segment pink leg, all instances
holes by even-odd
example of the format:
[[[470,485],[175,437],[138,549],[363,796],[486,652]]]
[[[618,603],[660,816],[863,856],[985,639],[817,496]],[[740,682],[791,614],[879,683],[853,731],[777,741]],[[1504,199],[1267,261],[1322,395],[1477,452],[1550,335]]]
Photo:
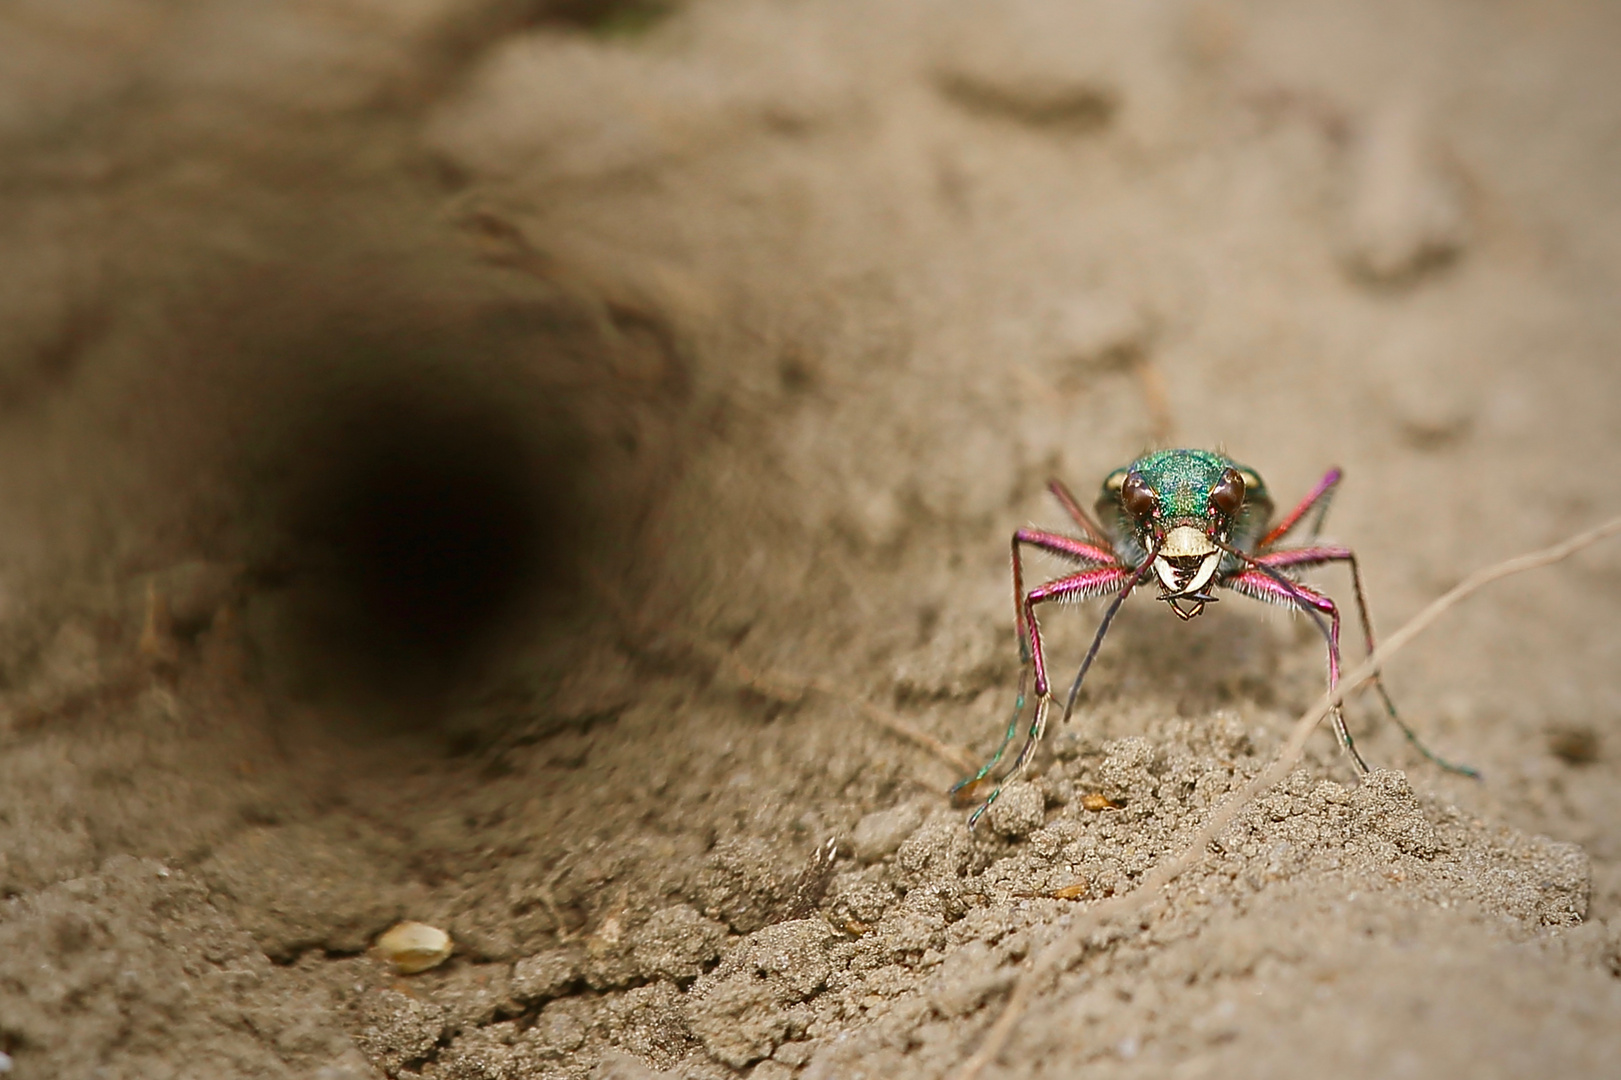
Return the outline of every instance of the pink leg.
[[[1043,649],[1034,609],[1037,604],[1060,599],[1076,601],[1115,592],[1135,572],[1128,568],[1112,565],[1078,572],[1030,590],[1023,602],[1023,616],[1028,628],[1032,649],[1032,662],[1037,697],[1045,697],[1050,692]]]
[[[1337,562],[1343,562],[1349,565],[1366,647],[1369,653],[1373,651],[1375,644],[1357,560],[1353,551],[1345,547],[1320,545],[1310,547],[1275,551],[1256,557],[1256,563],[1275,569],[1293,568],[1302,569]]]
[[[1025,614],[1021,545],[1028,545],[1080,564],[1116,565],[1117,561],[1112,551],[1061,535],[1032,529],[1020,529],[1013,534],[1011,545],[1016,627],[1022,662],[1030,662],[1030,647]]]
[[[1022,773],[1042,737],[1050,704],[1050,698],[1044,651],[1034,610],[1036,604],[1057,599],[1082,599],[1107,593],[1135,572],[1114,564],[1081,571],[1042,585],[1019,599],[1019,613],[1021,657],[1027,665],[1021,675],[1020,690],[1004,737],[994,754],[973,776],[965,779],[952,788],[953,794],[975,787],[996,768],[1016,734],[1025,703],[1025,676],[1034,669],[1037,694],[1036,708],[1025,740],[1012,766],[968,819],[971,828],[998,797],[1004,784]],[[1015,536],[1015,575],[1020,574]]]
[[[1340,668],[1340,617],[1337,607],[1330,598],[1306,586],[1295,583],[1285,584],[1256,569],[1248,569],[1226,580],[1226,586],[1252,598],[1283,606],[1313,609],[1330,617],[1328,660],[1328,684],[1331,691],[1338,687]],[[1361,772],[1366,773],[1370,771],[1355,746],[1344,720],[1342,710],[1337,706],[1333,711],[1332,718],[1336,735]]]
[[[1256,550],[1263,551],[1292,531],[1302,518],[1316,505],[1321,502],[1312,536],[1320,528],[1328,507],[1328,497],[1343,475],[1341,470],[1336,467],[1329,470],[1302,502],[1287,514],[1282,521],[1259,541]]]
[[[1353,550],[1342,546],[1318,545],[1309,547],[1275,551],[1256,557],[1256,563],[1274,570],[1297,569],[1342,562],[1349,566],[1365,647],[1369,655],[1374,651],[1375,641],[1357,559]],[[1473,768],[1448,761],[1431,751],[1399,715],[1380,674],[1375,674],[1373,683],[1390,717],[1419,752],[1443,769],[1472,777],[1480,775]]]
[[[1101,526],[1086,513],[1070,491],[1060,480],[1054,479],[1049,481],[1048,488],[1070,516],[1083,531],[1096,542],[1106,548],[1112,550],[1112,543]]]

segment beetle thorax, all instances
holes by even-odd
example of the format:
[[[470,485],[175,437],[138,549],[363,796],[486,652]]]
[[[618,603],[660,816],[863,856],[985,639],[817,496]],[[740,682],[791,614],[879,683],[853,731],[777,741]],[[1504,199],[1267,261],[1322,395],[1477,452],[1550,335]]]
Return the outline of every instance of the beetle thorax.
[[[1163,586],[1165,596],[1182,596],[1200,593],[1210,584],[1220,563],[1222,552],[1200,528],[1190,525],[1178,525],[1169,530],[1160,546],[1154,562],[1154,569]]]

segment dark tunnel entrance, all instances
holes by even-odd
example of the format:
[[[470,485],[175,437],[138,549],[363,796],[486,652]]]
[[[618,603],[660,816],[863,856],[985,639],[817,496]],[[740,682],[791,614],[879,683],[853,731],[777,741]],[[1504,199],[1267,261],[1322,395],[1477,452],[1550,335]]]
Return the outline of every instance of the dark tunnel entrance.
[[[556,417],[537,433],[506,403],[475,399],[467,390],[429,383],[354,388],[326,407],[304,462],[309,474],[293,483],[288,521],[318,597],[305,629],[309,637],[306,661],[374,697],[432,695],[460,679],[518,618],[556,605],[576,587],[578,524],[585,516],[574,475],[586,464],[577,440],[560,434]]]
[[[436,342],[384,340],[346,345],[337,356],[326,346],[280,402],[268,429],[268,536],[276,539],[258,571],[276,614],[267,651],[280,681],[300,695],[378,707],[366,713],[408,726],[425,721],[453,693],[475,681],[528,634],[575,619],[588,543],[595,553],[624,540],[594,493],[614,485],[592,471],[611,467],[576,417],[577,402],[547,386],[544,375],[501,356],[479,355],[480,341],[457,340],[455,348]]]

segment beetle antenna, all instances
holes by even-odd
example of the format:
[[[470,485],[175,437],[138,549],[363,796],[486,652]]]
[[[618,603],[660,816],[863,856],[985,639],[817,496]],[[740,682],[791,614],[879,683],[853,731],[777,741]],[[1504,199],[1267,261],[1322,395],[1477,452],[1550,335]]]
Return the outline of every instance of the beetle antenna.
[[[1161,545],[1157,543],[1143,562],[1130,577],[1106,610],[1088,650],[1073,681],[1067,696],[1063,719],[1067,723],[1071,715],[1084,679],[1098,652],[1102,642],[1114,618],[1131,592],[1143,578],[1157,556]]]

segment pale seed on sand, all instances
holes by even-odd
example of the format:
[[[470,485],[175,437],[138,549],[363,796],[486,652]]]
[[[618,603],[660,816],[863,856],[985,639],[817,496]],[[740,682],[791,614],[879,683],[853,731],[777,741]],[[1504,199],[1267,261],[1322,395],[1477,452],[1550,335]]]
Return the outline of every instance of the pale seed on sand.
[[[376,939],[378,949],[400,975],[411,975],[436,967],[450,956],[453,946],[450,936],[443,930],[416,921],[402,921]]]

